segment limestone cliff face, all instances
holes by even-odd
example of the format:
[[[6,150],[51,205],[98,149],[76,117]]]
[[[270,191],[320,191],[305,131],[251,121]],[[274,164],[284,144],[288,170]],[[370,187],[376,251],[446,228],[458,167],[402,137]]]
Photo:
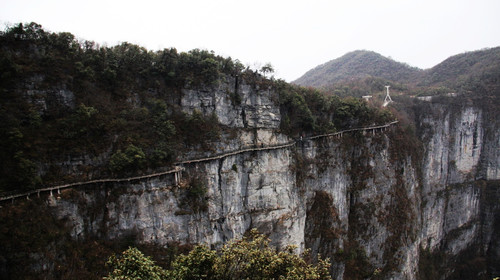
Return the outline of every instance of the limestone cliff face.
[[[492,246],[497,238],[491,235],[497,225],[493,216],[498,216],[498,212],[493,213],[491,202],[497,196],[498,184],[494,182],[498,179],[498,136],[499,126],[496,120],[489,117],[493,113],[486,108],[472,104],[458,104],[452,100],[452,105],[442,103],[421,105],[422,110],[417,123],[421,137],[426,145],[423,162],[422,195],[422,206],[421,210],[422,224],[420,235],[420,246],[433,252],[444,254],[449,258],[443,262],[461,262],[473,256],[486,256],[487,252],[496,250]],[[443,278],[449,276],[457,278],[464,277],[463,272],[456,267],[444,272]],[[494,197],[489,197],[488,193],[492,193]],[[494,270],[494,265],[488,268]]]
[[[278,248],[290,243],[297,245],[299,252],[309,247],[314,252],[332,258],[332,273],[336,279],[351,279],[361,275],[368,277],[377,274],[386,279],[425,279],[421,264],[423,252],[444,254],[451,260],[467,261],[464,251],[488,259],[490,272],[498,270],[499,227],[498,208],[494,197],[500,197],[497,184],[476,180],[500,180],[499,126],[484,119],[491,114],[472,104],[451,108],[445,104],[422,103],[416,117],[417,132],[423,144],[423,151],[407,151],[401,130],[395,127],[372,134],[349,134],[340,139],[333,137],[303,141],[286,148],[242,153],[213,160],[185,165],[184,180],[180,186],[174,186],[173,178],[168,176],[119,184],[108,184],[66,191],[59,199],[51,199],[52,210],[62,219],[66,219],[73,230],[71,235],[77,239],[92,235],[113,239],[132,235],[144,242],[167,245],[171,242],[207,244],[217,246],[233,238],[239,238],[252,227],[269,235]],[[181,103],[186,112],[197,110],[205,114],[216,114],[223,124],[241,129],[236,137],[228,138],[215,146],[218,152],[252,146],[286,143],[291,140],[277,131],[280,121],[279,109],[273,100],[277,97],[272,91],[240,85],[238,103],[233,102],[227,84],[212,91],[200,90],[185,90]],[[441,269],[443,278],[458,276],[460,272],[450,260]],[[193,198],[190,194],[190,182],[201,181],[207,192]]]
[[[264,86],[261,88],[255,85],[251,85],[237,80],[235,78],[227,77],[227,81],[219,84],[213,88],[184,89],[181,101],[181,106],[185,112],[190,113],[196,110],[206,115],[214,113],[216,114],[221,124],[235,128],[257,128],[278,129],[281,121],[279,108],[276,104],[277,98],[276,94]]]

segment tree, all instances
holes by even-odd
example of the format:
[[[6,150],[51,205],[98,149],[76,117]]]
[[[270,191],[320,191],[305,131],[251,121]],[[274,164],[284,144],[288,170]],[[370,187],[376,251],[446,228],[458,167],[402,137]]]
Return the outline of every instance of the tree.
[[[269,73],[274,73],[274,69],[272,65],[270,63],[266,63],[265,65],[261,67],[260,72],[265,76]]]
[[[126,148],[125,153],[119,150],[111,156],[110,161],[110,169],[115,172],[120,172],[130,170],[134,170],[138,169],[144,165],[146,160],[145,154],[140,147],[131,144]]]
[[[110,280],[158,280],[166,278],[165,271],[161,267],[157,266],[151,258],[146,256],[137,249],[131,247],[123,252],[120,257],[111,256],[106,264],[111,267],[112,271],[103,279]]]
[[[167,272],[168,277],[171,279],[193,280],[198,279],[216,279],[216,273],[214,269],[214,265],[216,261],[217,257],[216,252],[207,248],[206,246],[197,246],[187,255],[180,255],[172,264],[172,269]]]
[[[216,252],[203,246],[197,246],[187,255],[182,255],[177,258],[172,265],[172,269],[166,273],[173,279],[181,280],[194,279],[216,279],[221,280],[244,279],[331,279],[328,270],[330,264],[328,260],[322,260],[320,257],[317,265],[307,263],[304,258],[294,253],[295,246],[289,246],[280,252],[269,246],[270,240],[253,228],[248,235],[241,239],[231,241],[222,247],[220,251]]]

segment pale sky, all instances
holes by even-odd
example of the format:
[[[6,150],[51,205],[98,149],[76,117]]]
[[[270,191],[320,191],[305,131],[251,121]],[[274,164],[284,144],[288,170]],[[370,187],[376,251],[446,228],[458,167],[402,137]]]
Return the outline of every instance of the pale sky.
[[[217,54],[234,58],[254,68],[269,62],[275,67],[275,77],[291,82],[312,68],[355,50],[371,50],[398,61],[424,69],[432,67],[450,56],[468,51],[500,46],[500,0],[341,0],[309,0],[305,1],[289,0],[181,0],[175,1],[131,0],[0,0],[0,21],[1,25],[35,21],[47,30],[54,32],[70,32],[80,39],[90,40],[110,46],[127,41],[153,50],[174,47],[179,51],[188,51],[195,48],[212,50]]]

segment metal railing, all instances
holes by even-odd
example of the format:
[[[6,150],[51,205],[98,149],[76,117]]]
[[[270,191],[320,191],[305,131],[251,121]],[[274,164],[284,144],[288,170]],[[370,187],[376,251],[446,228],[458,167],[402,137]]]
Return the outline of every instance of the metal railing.
[[[33,195],[39,195],[42,193],[57,191],[59,193],[61,189],[64,189],[76,187],[93,184],[113,182],[112,183],[128,182],[147,179],[155,177],[158,177],[169,174],[174,174],[176,186],[184,169],[181,165],[217,160],[227,157],[248,152],[263,151],[281,149],[287,148],[296,145],[298,142],[333,136],[342,137],[342,134],[351,132],[360,131],[366,132],[372,130],[374,134],[378,130],[382,130],[398,123],[398,121],[394,121],[383,125],[367,127],[349,129],[331,133],[301,138],[300,140],[295,140],[285,143],[261,147],[251,147],[228,152],[208,157],[196,159],[186,160],[175,163],[175,168],[171,170],[140,176],[124,178],[117,178],[99,179],[81,182],[59,185],[51,187],[42,188],[20,193],[16,193],[7,195],[0,197],[0,201],[13,200],[17,198],[24,197],[28,198]]]

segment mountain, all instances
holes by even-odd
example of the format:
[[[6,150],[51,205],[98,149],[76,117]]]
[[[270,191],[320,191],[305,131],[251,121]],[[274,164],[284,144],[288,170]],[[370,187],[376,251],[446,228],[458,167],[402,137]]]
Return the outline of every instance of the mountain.
[[[347,87],[351,90],[344,94],[361,95],[372,91],[373,89],[380,90],[383,84],[395,83],[402,87],[411,86],[421,87],[427,93],[433,92],[428,87],[441,88],[445,91],[451,90],[456,91],[495,94],[500,91],[499,81],[500,73],[500,47],[494,47],[460,54],[450,57],[432,68],[424,70],[408,66],[407,64],[398,62],[371,51],[355,51],[316,67],[308,71],[302,77],[292,82],[299,85],[335,89],[339,87]],[[360,93],[356,94],[356,88],[361,88]]]
[[[343,56],[318,66],[307,72],[301,77],[291,83],[304,86],[323,87],[331,85],[338,82],[372,76],[397,82],[402,82],[407,81],[423,70],[398,62],[372,51],[358,50],[346,54]]]

